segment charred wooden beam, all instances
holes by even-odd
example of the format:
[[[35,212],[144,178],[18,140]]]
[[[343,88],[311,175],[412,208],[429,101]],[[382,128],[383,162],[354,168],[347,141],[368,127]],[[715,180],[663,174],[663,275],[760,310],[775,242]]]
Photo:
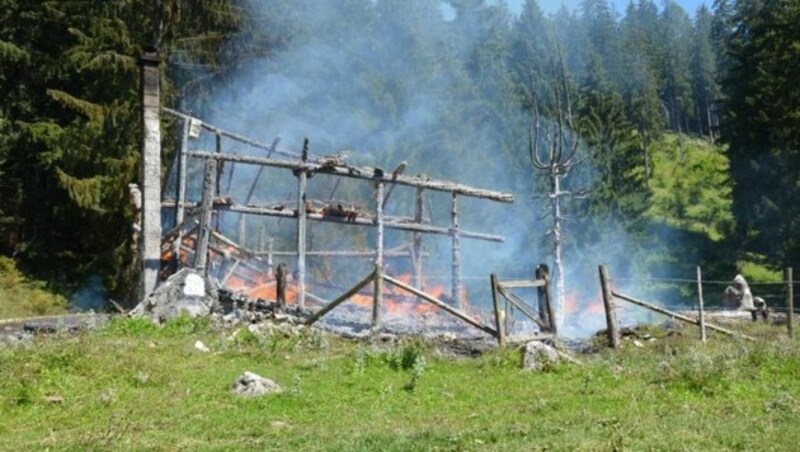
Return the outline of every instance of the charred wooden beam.
[[[286,303],[286,299],[285,295],[286,287],[287,267],[285,263],[280,263],[277,268],[276,273],[276,279],[277,283],[276,290],[276,300],[277,306],[280,311],[284,310]]]
[[[496,333],[496,337],[498,341],[498,345],[502,347],[505,343],[505,338],[506,334],[502,315],[502,311],[497,299],[498,287],[499,286],[496,274],[490,274],[490,281],[492,293],[492,298],[495,321]]]
[[[375,250],[365,251],[339,250],[317,250],[315,251],[306,251],[306,257],[335,257],[358,258],[363,258],[374,259],[377,254]],[[408,251],[396,249],[384,250],[383,258],[411,258],[412,254]],[[296,257],[296,251],[272,251],[271,255],[277,257]],[[270,251],[257,251],[250,253],[255,256],[270,256]],[[426,252],[425,256],[430,256]]]
[[[413,234],[411,252],[412,250],[412,261],[414,284],[415,288],[422,289],[422,265],[423,261],[422,240],[422,234],[416,230]],[[423,224],[424,208],[424,199],[423,194],[424,192],[422,188],[417,188],[415,196],[415,214],[414,221],[419,224]]]
[[[326,314],[345,301],[357,293],[373,281],[376,276],[374,270],[370,275],[343,294],[306,320],[305,324],[309,326],[313,324]]]
[[[459,309],[465,310],[461,292],[462,283],[461,278],[461,253],[460,236],[458,199],[456,194],[453,192],[452,199],[451,219],[452,225],[452,298]]]
[[[383,210],[385,186],[383,182],[379,182],[377,188],[376,211],[377,230],[376,239],[375,275],[374,282],[373,312],[372,313],[372,327],[374,332],[378,331],[380,327],[381,317],[380,317],[383,300],[384,252],[384,219]]]
[[[699,325],[699,320],[695,319],[673,312],[650,303],[646,302],[612,291],[612,296],[648,309],[661,314],[695,325]],[[706,328],[715,331],[728,335],[736,337],[740,337],[748,340],[755,341],[756,339],[750,336],[740,333],[712,324],[706,322]]]
[[[178,163],[176,171],[177,172],[175,214],[175,221],[176,225],[181,224],[184,219],[185,207],[184,203],[186,190],[186,182],[187,160],[186,153],[188,150],[188,144],[190,124],[190,119],[184,119],[179,154],[177,159]]]
[[[536,311],[525,303],[523,299],[505,289],[501,282],[497,287],[498,292],[509,302],[517,308],[526,316],[530,318],[533,322],[537,324],[542,331],[549,331],[548,325],[538,316]]]
[[[417,289],[391,277],[384,275],[383,279],[399,288],[411,293],[425,300],[480,330],[485,332],[493,337],[497,337],[498,333],[493,329],[478,322],[465,313],[424,292]]]
[[[261,165],[298,171],[303,170],[313,174],[318,173],[378,182],[390,183],[444,192],[453,193],[459,195],[509,203],[513,202],[515,198],[512,194],[477,188],[451,182],[431,179],[425,176],[411,176],[399,175],[394,179],[391,173],[387,175],[381,168],[367,167],[357,167],[343,164],[333,165],[325,165],[314,162],[299,162],[295,160],[286,160],[247,156],[223,154],[198,150],[193,150],[186,153],[189,157],[205,159],[213,159],[248,164]]]
[[[213,199],[215,195],[215,191],[217,175],[217,163],[214,159],[206,161],[203,186],[202,205],[197,243],[197,247],[194,262],[194,267],[205,276],[207,273],[207,265],[209,241],[211,232],[212,210]]]
[[[616,349],[620,348],[620,337],[616,312],[616,308],[613,300],[614,296],[611,286],[611,282],[607,265],[599,265],[599,275],[607,325],[607,334],[610,347]]]
[[[451,235],[455,232],[450,228],[436,226],[411,222],[406,223],[397,221],[395,217],[385,217],[384,228],[442,235]],[[237,205],[219,206],[218,209],[264,216],[284,218],[294,218],[298,215],[294,211],[285,209],[278,210],[274,208],[260,207],[248,207]],[[372,227],[376,226],[375,222],[369,219],[359,218],[349,220],[345,218],[341,218],[328,216],[318,213],[305,214],[308,220],[331,222],[354,225]],[[505,239],[501,236],[489,234],[459,230],[460,237],[494,242],[503,242]]]
[[[298,220],[296,224],[297,228],[297,274],[298,296],[298,307],[305,308],[305,282],[306,264],[305,260],[306,256],[307,235],[307,210],[306,206],[307,196],[307,183],[308,173],[306,169],[301,166],[296,173],[298,180],[297,211],[297,216]],[[305,163],[308,157],[309,138],[305,138],[303,148],[301,155],[301,163]]]
[[[268,151],[271,155],[272,153],[288,157],[299,157],[299,154],[294,152],[273,148],[269,145],[247,138],[242,135],[219,128],[206,123],[199,119],[169,108],[162,107],[162,110],[177,117],[187,120],[192,120],[197,122],[203,128],[211,132],[256,148]]]

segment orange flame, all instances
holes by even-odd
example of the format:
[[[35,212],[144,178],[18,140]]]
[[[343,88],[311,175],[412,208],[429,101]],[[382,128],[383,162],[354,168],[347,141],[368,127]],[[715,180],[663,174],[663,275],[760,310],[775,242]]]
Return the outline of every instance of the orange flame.
[[[241,262],[232,272],[228,266],[229,274],[224,282],[226,288],[238,294],[242,294],[252,299],[276,300],[277,296],[277,282],[274,276],[259,268],[264,266],[263,262],[241,265],[248,262],[248,256],[242,254],[236,247],[212,238],[210,262],[220,264],[232,257]],[[401,289],[387,283],[383,287],[383,309],[397,316],[422,315],[437,312],[437,307]],[[374,286],[369,285],[359,293],[352,296],[347,302],[352,305],[361,309],[373,309]],[[181,266],[191,266],[190,258],[196,245],[195,236],[188,235],[183,237],[179,253]],[[297,303],[299,290],[296,284],[289,275],[285,292],[287,305]],[[440,300],[449,293],[444,285],[423,285],[422,290]],[[164,242],[161,256],[163,267],[167,269],[174,256],[173,247]],[[401,274],[395,278],[408,285],[413,285],[414,277],[410,274]],[[466,287],[461,287],[461,299],[466,302],[467,298]],[[310,282],[309,287],[310,293],[314,292],[314,283]]]

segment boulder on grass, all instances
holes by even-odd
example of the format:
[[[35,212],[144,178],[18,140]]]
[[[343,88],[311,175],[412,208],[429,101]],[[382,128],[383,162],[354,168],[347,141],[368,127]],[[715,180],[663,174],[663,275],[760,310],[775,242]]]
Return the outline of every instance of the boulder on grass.
[[[215,279],[205,277],[193,269],[185,267],[160,284],[153,293],[149,295],[146,299],[130,312],[130,316],[151,317],[155,323],[162,323],[182,315],[192,317],[203,317],[221,311],[218,294],[219,286]]]
[[[260,376],[251,372],[247,371],[237,379],[231,387],[231,391],[236,394],[246,397],[259,397],[268,394],[281,393],[282,389],[278,384],[271,380]]]
[[[523,349],[523,355],[522,366],[524,370],[537,371],[542,371],[555,364],[561,362],[578,363],[578,361],[565,353],[558,350],[556,348],[541,341],[532,341],[527,343]]]

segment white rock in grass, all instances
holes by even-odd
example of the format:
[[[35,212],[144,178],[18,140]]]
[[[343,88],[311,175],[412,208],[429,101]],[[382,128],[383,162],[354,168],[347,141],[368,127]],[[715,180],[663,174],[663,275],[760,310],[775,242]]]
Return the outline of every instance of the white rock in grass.
[[[198,340],[194,343],[194,348],[202,352],[206,352],[206,353],[210,352],[210,350],[202,341]]]
[[[576,364],[579,362],[570,356],[543,342],[539,341],[532,341],[527,343],[523,350],[523,369],[534,371],[541,371],[553,364],[563,361]]]
[[[258,397],[269,394],[279,393],[283,391],[283,390],[278,384],[271,380],[260,376],[247,370],[244,374],[237,378],[231,389],[235,394],[247,397]]]

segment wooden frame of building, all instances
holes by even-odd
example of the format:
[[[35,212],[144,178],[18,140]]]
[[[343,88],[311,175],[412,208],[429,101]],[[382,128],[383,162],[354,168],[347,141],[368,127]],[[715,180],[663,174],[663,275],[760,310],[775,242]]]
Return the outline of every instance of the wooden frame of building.
[[[174,201],[163,201],[162,206],[175,209],[175,226],[164,238],[173,239],[182,247],[182,238],[189,227],[198,228],[193,266],[206,272],[211,238],[218,233],[212,219],[222,211],[239,213],[240,243],[229,244],[254,255],[264,255],[264,250],[250,251],[243,246],[245,215],[296,219],[296,242],[298,305],[305,308],[306,291],[306,257],[310,255],[334,256],[357,256],[374,258],[374,269],[367,277],[316,313],[307,321],[310,325],[369,284],[374,284],[372,327],[379,330],[384,281],[435,305],[492,336],[497,336],[497,331],[471,318],[465,311],[461,294],[461,238],[498,242],[505,240],[502,236],[464,230],[460,226],[459,197],[465,196],[510,204],[514,199],[512,194],[471,187],[466,185],[419,176],[407,176],[397,171],[387,172],[380,168],[349,165],[338,159],[310,156],[308,138],[299,154],[278,148],[278,138],[268,145],[219,128],[176,110],[162,108],[164,112],[183,121],[181,145],[176,158],[177,181]],[[307,208],[312,201],[307,198],[307,180],[317,174],[367,181],[376,186],[375,213],[368,216],[332,215]],[[423,249],[422,234],[450,235],[452,244],[452,297],[457,307],[453,307],[421,290]],[[375,251],[307,251],[307,221],[320,221],[377,228]],[[267,205],[251,205],[252,194],[266,167],[292,171],[298,185],[295,209],[277,208]],[[222,162],[238,165],[253,165],[259,168],[244,204],[235,204],[231,198],[221,199],[218,165]],[[451,224],[447,227],[432,225],[425,221],[423,211],[425,190],[449,193],[452,197]],[[413,217],[397,217],[385,215],[385,205],[394,187],[399,185],[415,188],[415,211]],[[197,204],[186,201],[187,163],[188,158],[204,160],[205,166],[201,203]],[[384,274],[384,260],[389,255],[411,258],[414,287]],[[384,246],[384,229],[393,229],[412,232],[413,236],[407,252],[388,253]],[[197,126],[215,135],[215,150],[192,149],[189,145],[189,136]],[[225,152],[222,145],[223,136],[265,152],[266,156],[231,155]],[[187,208],[195,208],[195,215],[187,219]],[[269,248],[268,262],[278,253]]]

